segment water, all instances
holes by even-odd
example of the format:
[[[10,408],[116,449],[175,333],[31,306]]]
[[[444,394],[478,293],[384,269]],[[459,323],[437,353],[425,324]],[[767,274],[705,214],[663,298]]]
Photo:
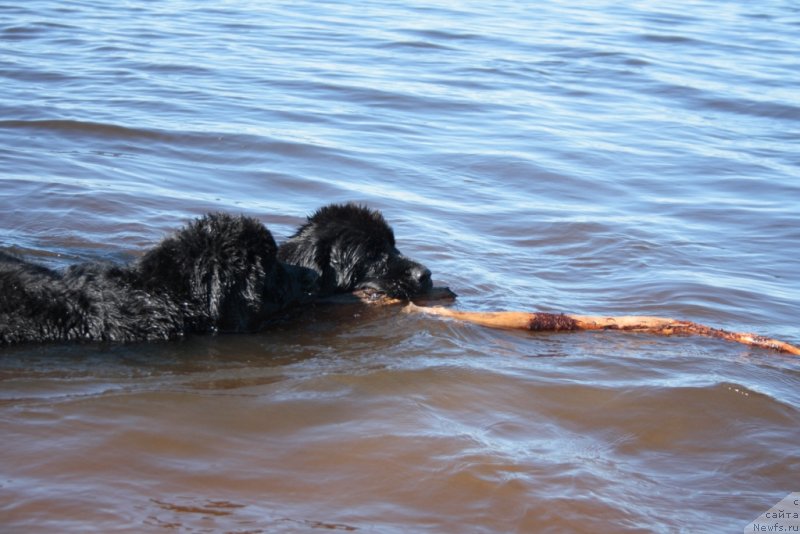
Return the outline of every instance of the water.
[[[0,245],[57,268],[81,260],[129,261],[190,218],[214,209],[259,216],[281,241],[314,209],[328,202],[354,200],[382,210],[394,226],[401,250],[430,267],[437,283],[456,290],[460,309],[510,309],[673,316],[800,343],[800,214],[799,8],[791,1],[741,2],[420,2],[121,2],[0,2]],[[338,531],[387,532],[736,532],[800,485],[800,363],[791,357],[713,340],[605,333],[533,335],[490,330],[386,309],[317,316],[258,335],[198,338],[164,345],[15,347],[0,354],[0,520],[3,532],[295,532]]]

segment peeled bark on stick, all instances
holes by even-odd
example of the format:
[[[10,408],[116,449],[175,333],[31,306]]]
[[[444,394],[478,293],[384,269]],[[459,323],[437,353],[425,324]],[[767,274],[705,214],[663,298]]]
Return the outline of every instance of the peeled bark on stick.
[[[601,316],[504,311],[498,312],[479,312],[461,311],[438,307],[425,307],[409,304],[407,310],[452,318],[493,328],[508,329],[517,329],[542,332],[547,331],[616,330],[646,333],[658,335],[695,335],[719,338],[761,348],[771,349],[795,355],[800,355],[800,348],[781,341],[750,333],[740,333],[723,330],[688,321],[649,316]]]

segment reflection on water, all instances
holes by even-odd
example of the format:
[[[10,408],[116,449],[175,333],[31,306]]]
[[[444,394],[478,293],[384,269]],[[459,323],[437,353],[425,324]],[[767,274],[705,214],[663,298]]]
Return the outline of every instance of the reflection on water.
[[[400,250],[431,267],[436,282],[456,290],[461,308],[651,314],[689,319],[733,330],[751,330],[798,344],[800,307],[798,186],[797,9],[789,2],[678,2],[670,5],[548,2],[324,4],[129,2],[112,6],[39,0],[0,6],[0,244],[56,268],[81,260],[129,261],[185,220],[212,209],[260,217],[281,241],[320,204],[351,199],[383,210],[395,228]],[[797,487],[800,369],[797,359],[714,340],[613,333],[533,334],[494,331],[385,309],[308,312],[301,320],[258,335],[198,338],[149,345],[17,347],[0,352],[0,529],[4,532],[166,531],[191,532],[343,532],[737,531]]]

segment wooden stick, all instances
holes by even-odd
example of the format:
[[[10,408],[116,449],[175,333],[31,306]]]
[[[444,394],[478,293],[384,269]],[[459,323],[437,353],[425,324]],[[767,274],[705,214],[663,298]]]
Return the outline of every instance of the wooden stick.
[[[647,333],[658,335],[695,335],[719,338],[761,348],[771,349],[795,355],[800,355],[800,348],[781,341],[750,333],[738,333],[715,328],[692,322],[651,316],[601,316],[504,311],[500,312],[479,312],[461,311],[440,307],[426,307],[409,304],[405,309],[411,312],[419,312],[452,318],[493,328],[538,331],[616,330]]]

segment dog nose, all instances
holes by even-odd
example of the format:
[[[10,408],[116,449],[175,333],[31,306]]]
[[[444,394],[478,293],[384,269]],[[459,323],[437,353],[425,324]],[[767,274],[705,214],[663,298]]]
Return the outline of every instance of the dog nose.
[[[415,281],[419,284],[420,288],[424,289],[428,289],[432,287],[431,272],[429,269],[421,265],[416,265],[418,266],[413,267],[410,274]]]

